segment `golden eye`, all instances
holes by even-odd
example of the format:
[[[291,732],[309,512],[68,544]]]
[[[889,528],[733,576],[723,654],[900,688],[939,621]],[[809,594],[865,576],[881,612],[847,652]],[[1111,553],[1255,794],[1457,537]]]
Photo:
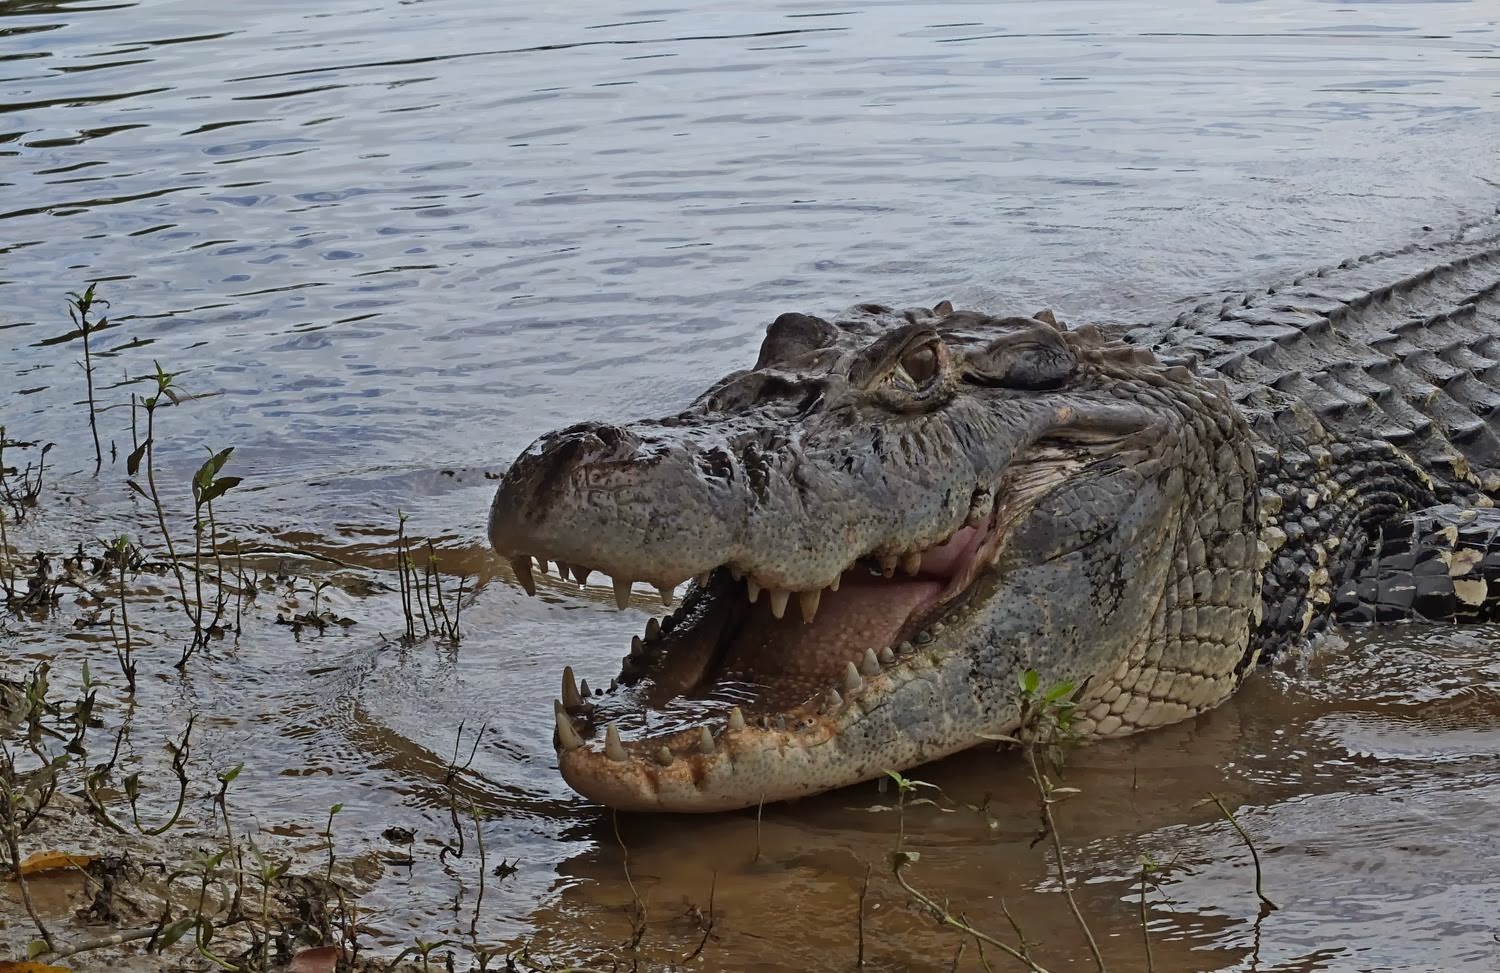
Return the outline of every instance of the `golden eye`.
[[[904,377],[914,386],[919,387],[924,386],[932,380],[938,371],[938,363],[936,350],[932,344],[925,344],[908,352],[901,360],[897,368],[897,377]]]

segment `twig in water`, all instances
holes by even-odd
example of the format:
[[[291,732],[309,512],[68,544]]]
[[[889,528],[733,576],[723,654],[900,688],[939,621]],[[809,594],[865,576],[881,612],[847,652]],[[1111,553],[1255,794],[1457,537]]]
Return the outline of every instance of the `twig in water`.
[[[637,949],[645,934],[647,926],[646,910],[631,875],[629,864],[629,853],[620,832],[618,820],[618,811],[611,809],[611,815],[614,834],[622,852],[622,865],[627,884],[631,891],[634,914],[632,918],[632,938],[629,945],[633,952]]]
[[[869,883],[872,866],[867,865],[858,900],[857,931],[857,954],[856,969],[863,969],[865,962],[865,905],[869,888]]]
[[[1257,850],[1251,838],[1219,796],[1211,792],[1208,795],[1210,801],[1216,805],[1224,817],[1237,832],[1249,850],[1253,862],[1255,878],[1255,892],[1260,904],[1260,916],[1262,917],[1279,908],[1277,904],[1268,898],[1263,892],[1262,870]]]

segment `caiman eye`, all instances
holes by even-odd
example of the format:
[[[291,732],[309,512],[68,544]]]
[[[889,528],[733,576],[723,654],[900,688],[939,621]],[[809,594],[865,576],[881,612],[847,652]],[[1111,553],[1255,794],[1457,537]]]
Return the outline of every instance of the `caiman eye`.
[[[938,361],[936,348],[929,342],[909,351],[900,360],[890,376],[894,382],[913,389],[921,389],[931,382],[938,372]]]

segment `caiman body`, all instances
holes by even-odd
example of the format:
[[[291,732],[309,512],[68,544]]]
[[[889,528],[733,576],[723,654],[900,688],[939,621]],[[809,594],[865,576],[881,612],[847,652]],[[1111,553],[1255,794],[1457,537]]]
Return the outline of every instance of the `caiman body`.
[[[1366,256],[1277,285],[1200,304],[1168,323],[1068,330],[1043,311],[1033,317],[860,305],[833,320],[787,313],[770,325],[754,368],[726,376],[677,416],[619,426],[589,422],[542,436],[503,477],[490,513],[489,538],[533,592],[533,557],[574,582],[603,571],[623,608],[637,582],[686,593],[674,613],[648,622],[608,692],[581,691],[566,672],[555,734],[562,774],[583,795],[620,808],[708,812],[816,793],[918,765],[1016,730],[1023,716],[1017,676],[1035,669],[1043,686],[1072,683],[1078,733],[1114,737],[1189,718],[1224,701],[1260,660],[1334,622],[1489,618],[1500,564],[1492,497],[1500,490],[1500,232],[1479,226],[1451,241]]]

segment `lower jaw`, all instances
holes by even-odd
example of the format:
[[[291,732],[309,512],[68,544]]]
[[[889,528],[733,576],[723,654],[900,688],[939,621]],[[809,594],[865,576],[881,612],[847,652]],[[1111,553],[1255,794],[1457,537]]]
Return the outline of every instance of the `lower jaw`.
[[[902,733],[890,716],[892,704],[930,708],[941,702],[940,680],[927,680],[912,672],[885,674],[869,679],[844,713],[808,721],[785,730],[750,725],[717,733],[713,753],[698,751],[689,731],[660,738],[672,756],[670,763],[652,759],[614,760],[598,749],[580,747],[559,751],[559,767],[566,782],[584,797],[619,810],[692,813],[719,812],[796,799],[866,781],[953,753],[980,742],[976,735],[955,735],[937,719],[926,721],[910,733]]]

